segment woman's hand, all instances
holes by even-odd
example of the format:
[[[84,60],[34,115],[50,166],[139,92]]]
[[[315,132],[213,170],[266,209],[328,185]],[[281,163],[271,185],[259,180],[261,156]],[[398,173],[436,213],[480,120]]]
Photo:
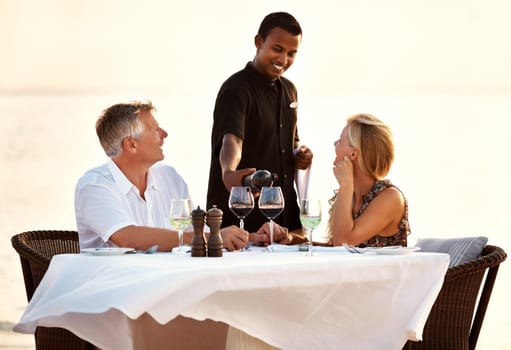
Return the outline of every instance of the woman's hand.
[[[341,186],[349,184],[353,184],[353,165],[351,160],[347,154],[343,159],[338,161],[334,163],[333,171],[336,179],[340,187]]]

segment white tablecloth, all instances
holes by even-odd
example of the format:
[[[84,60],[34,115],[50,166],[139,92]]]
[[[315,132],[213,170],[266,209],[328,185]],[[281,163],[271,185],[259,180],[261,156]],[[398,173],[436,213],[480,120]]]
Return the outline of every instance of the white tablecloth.
[[[305,256],[304,252],[281,252],[267,253],[252,247],[252,251],[227,253],[221,258],[194,258],[166,253],[148,254],[130,254],[119,256],[93,256],[85,254],[58,255],[53,258],[48,271],[14,330],[23,333],[34,333],[36,326],[63,327],[104,349],[132,349],[130,320],[147,313],[159,323],[164,324],[181,315],[199,320],[210,319],[227,323],[278,348],[289,349],[400,349],[408,339],[419,340],[429,312],[441,287],[448,264],[448,255],[418,252],[407,255],[386,256],[373,254],[351,254],[337,249],[326,252],[324,248],[313,257]]]

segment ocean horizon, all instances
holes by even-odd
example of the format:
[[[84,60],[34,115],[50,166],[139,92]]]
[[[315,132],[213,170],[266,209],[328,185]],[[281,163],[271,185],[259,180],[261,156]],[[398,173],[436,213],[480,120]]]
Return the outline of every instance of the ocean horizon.
[[[511,242],[507,220],[511,188],[506,184],[511,167],[508,162],[511,145],[507,128],[511,110],[511,96],[507,95],[350,95],[300,96],[298,127],[303,144],[308,145],[314,153],[309,192],[324,202],[324,211],[336,185],[332,172],[334,153],[333,141],[338,138],[347,117],[360,112],[371,113],[389,124],[395,135],[396,160],[388,177],[403,191],[408,200],[411,229],[410,246],[419,238],[435,237],[442,238],[487,235],[490,244],[500,246],[507,252],[511,251]],[[150,99],[156,106],[158,123],[170,134],[164,143],[165,162],[175,167],[188,183],[194,204],[205,208],[210,151],[210,136],[214,96],[166,95],[134,96],[130,95],[66,94],[0,94],[0,106],[3,113],[0,135],[1,187],[0,236],[7,247],[1,250],[0,285],[0,349],[34,349],[33,335],[16,334],[10,329],[19,319],[27,304],[19,257],[10,244],[10,237],[19,232],[42,229],[76,229],[73,204],[74,184],[85,171],[106,161],[94,130],[95,120],[103,109],[115,103],[136,99]],[[507,260],[500,268],[477,346],[481,350],[502,350],[511,348],[511,340],[501,336],[511,332],[511,320],[506,293],[511,287],[511,264]],[[325,214],[317,235],[324,231]]]

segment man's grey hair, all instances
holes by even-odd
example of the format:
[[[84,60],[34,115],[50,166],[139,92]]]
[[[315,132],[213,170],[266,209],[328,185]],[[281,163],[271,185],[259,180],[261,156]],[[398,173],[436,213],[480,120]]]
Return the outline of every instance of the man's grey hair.
[[[132,101],[132,102],[116,104],[104,110],[96,122],[96,132],[100,142],[107,156],[112,157],[119,155],[122,151],[122,143],[125,138],[129,137],[138,138],[144,130],[144,126],[138,117],[141,112],[147,111],[152,112],[155,108],[150,101]]]

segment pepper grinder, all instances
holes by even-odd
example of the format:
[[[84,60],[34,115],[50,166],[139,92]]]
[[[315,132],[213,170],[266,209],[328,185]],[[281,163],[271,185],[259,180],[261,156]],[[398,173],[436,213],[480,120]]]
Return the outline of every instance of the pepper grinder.
[[[191,257],[207,257],[207,248],[206,239],[204,233],[204,227],[206,212],[199,207],[192,211],[192,223],[194,231],[194,235],[192,239],[191,250]]]
[[[222,257],[223,253],[223,242],[220,233],[220,228],[222,220],[223,212],[213,204],[213,207],[208,210],[206,221],[207,224],[210,228],[210,233],[207,245],[208,245],[208,257]]]

